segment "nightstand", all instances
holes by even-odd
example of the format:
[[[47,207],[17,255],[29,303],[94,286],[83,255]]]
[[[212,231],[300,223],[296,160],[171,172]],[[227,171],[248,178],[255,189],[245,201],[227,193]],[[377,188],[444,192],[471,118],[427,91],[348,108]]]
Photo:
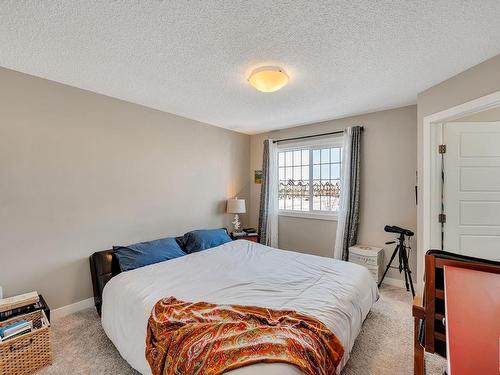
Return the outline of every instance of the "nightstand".
[[[245,240],[258,243],[258,235],[247,235],[249,234],[234,236],[232,232],[230,235],[233,240]]]
[[[367,268],[370,272],[377,285],[383,272],[383,249],[379,247],[369,246],[356,244],[356,245],[349,247],[349,261],[363,266]]]

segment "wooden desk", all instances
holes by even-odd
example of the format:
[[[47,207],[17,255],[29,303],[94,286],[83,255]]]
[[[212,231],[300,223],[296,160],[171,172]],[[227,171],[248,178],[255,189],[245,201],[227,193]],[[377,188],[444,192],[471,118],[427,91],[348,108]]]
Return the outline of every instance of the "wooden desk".
[[[446,333],[448,368],[448,375],[489,374],[500,374],[500,274],[479,271],[449,266],[444,266],[445,289]]]

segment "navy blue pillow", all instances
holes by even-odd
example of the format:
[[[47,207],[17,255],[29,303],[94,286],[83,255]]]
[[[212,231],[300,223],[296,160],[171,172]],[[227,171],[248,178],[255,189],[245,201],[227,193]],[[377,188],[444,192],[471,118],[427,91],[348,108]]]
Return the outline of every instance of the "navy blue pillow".
[[[175,238],[164,238],[161,239],[124,246],[113,246],[114,253],[118,260],[121,271],[126,271],[131,270],[148,265],[172,259],[186,255],[177,242]]]
[[[185,234],[183,239],[184,249],[187,253],[191,253],[215,247],[231,241],[232,241],[228,235],[226,229],[212,229],[210,230],[196,230],[189,232]]]

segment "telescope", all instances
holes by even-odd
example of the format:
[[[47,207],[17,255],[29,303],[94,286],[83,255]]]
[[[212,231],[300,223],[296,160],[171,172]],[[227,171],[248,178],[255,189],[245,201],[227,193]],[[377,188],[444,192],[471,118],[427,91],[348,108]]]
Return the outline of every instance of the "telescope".
[[[409,237],[413,236],[415,234],[410,230],[406,229],[396,226],[394,226],[386,225],[384,229],[386,233],[387,232],[392,233],[402,234]]]
[[[399,238],[397,239],[398,243],[393,253],[380,281],[378,285],[380,287],[394,259],[398,255],[399,260],[399,264],[398,268],[400,273],[404,272],[406,291],[411,291],[414,298],[415,293],[411,275],[411,271],[408,264],[408,255],[407,248],[410,248],[406,244],[406,237],[411,237],[415,234],[413,231],[396,226],[392,225],[386,225],[384,228],[385,232],[398,234]],[[390,241],[385,244],[392,244],[396,243],[396,241]]]

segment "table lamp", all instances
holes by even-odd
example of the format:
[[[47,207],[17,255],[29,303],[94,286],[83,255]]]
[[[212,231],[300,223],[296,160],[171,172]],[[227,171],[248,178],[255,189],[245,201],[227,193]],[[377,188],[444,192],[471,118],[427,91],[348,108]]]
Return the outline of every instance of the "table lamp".
[[[240,223],[238,214],[242,213],[246,213],[246,209],[245,200],[243,199],[239,199],[236,197],[233,199],[228,199],[227,202],[227,213],[234,214],[235,214],[234,219],[232,223],[234,227],[234,232],[240,232],[241,223]]]

